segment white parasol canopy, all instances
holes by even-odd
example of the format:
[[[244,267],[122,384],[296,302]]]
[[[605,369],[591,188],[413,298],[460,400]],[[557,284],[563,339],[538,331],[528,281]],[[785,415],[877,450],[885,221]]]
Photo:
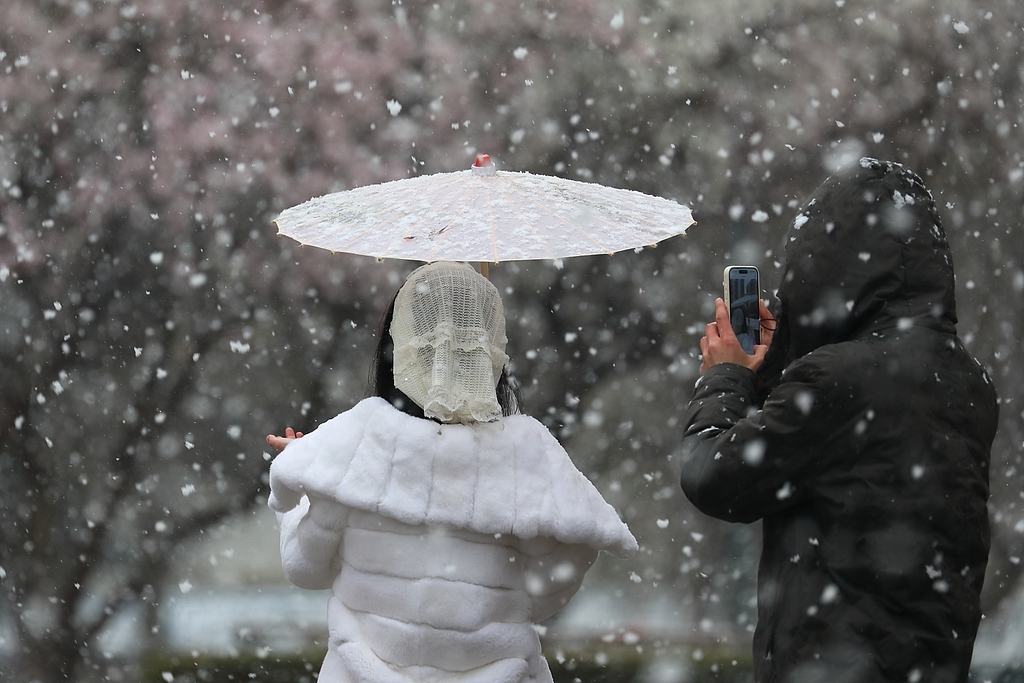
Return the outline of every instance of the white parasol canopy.
[[[284,211],[274,221],[281,235],[334,252],[423,261],[458,261],[493,262],[560,258],[613,252],[652,245],[683,232],[694,223],[690,209],[673,201],[637,192],[590,183],[519,172],[497,171],[487,155],[480,155],[470,170],[415,177],[347,190],[315,198]]]

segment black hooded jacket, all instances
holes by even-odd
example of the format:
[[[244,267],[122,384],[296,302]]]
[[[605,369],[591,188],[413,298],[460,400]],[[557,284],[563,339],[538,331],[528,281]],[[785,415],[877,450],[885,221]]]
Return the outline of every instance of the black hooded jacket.
[[[916,175],[897,164],[863,158],[824,182],[798,216],[788,236],[776,334],[759,374],[734,364],[712,366],[699,381],[685,415],[681,483],[688,498],[704,513],[731,522],[763,521],[763,547],[758,576],[758,622],[753,641],[758,682],[966,681],[980,616],[979,598],[990,544],[987,512],[989,455],[999,413],[992,381],[957,339],[952,258],[931,194]]]

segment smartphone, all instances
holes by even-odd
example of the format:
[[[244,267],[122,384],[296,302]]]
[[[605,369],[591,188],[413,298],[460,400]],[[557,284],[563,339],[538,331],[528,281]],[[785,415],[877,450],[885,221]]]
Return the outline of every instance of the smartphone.
[[[727,266],[724,270],[723,282],[725,303],[728,310],[732,328],[745,352],[753,355],[755,345],[760,344],[760,287],[758,269],[753,266]]]

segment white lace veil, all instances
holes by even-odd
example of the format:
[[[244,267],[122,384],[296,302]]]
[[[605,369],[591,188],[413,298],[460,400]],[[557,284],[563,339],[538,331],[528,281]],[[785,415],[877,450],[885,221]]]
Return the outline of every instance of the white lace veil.
[[[496,386],[507,361],[505,323],[501,299],[495,286],[466,264],[440,262],[421,267],[412,272],[396,297],[390,331],[394,344],[394,385],[422,408],[426,416],[447,423],[498,420],[502,414],[496,395]]]

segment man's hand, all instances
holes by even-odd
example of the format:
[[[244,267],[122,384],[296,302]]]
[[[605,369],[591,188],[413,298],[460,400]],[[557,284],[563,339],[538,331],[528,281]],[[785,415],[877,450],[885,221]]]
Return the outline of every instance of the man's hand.
[[[287,427],[285,433],[284,437],[271,434],[267,436],[267,442],[279,452],[283,451],[286,446],[293,441],[304,436],[303,432],[295,432],[291,427]]]
[[[715,304],[716,319],[705,327],[705,335],[700,341],[702,360],[700,371],[701,375],[711,366],[723,363],[732,363],[756,370],[762,362],[772,339],[773,331],[765,328],[770,326],[762,324],[760,334],[762,343],[755,346],[753,355],[747,354],[743,349],[730,324],[728,311],[723,300],[718,297]],[[764,300],[760,300],[759,311],[761,321],[772,320]]]

